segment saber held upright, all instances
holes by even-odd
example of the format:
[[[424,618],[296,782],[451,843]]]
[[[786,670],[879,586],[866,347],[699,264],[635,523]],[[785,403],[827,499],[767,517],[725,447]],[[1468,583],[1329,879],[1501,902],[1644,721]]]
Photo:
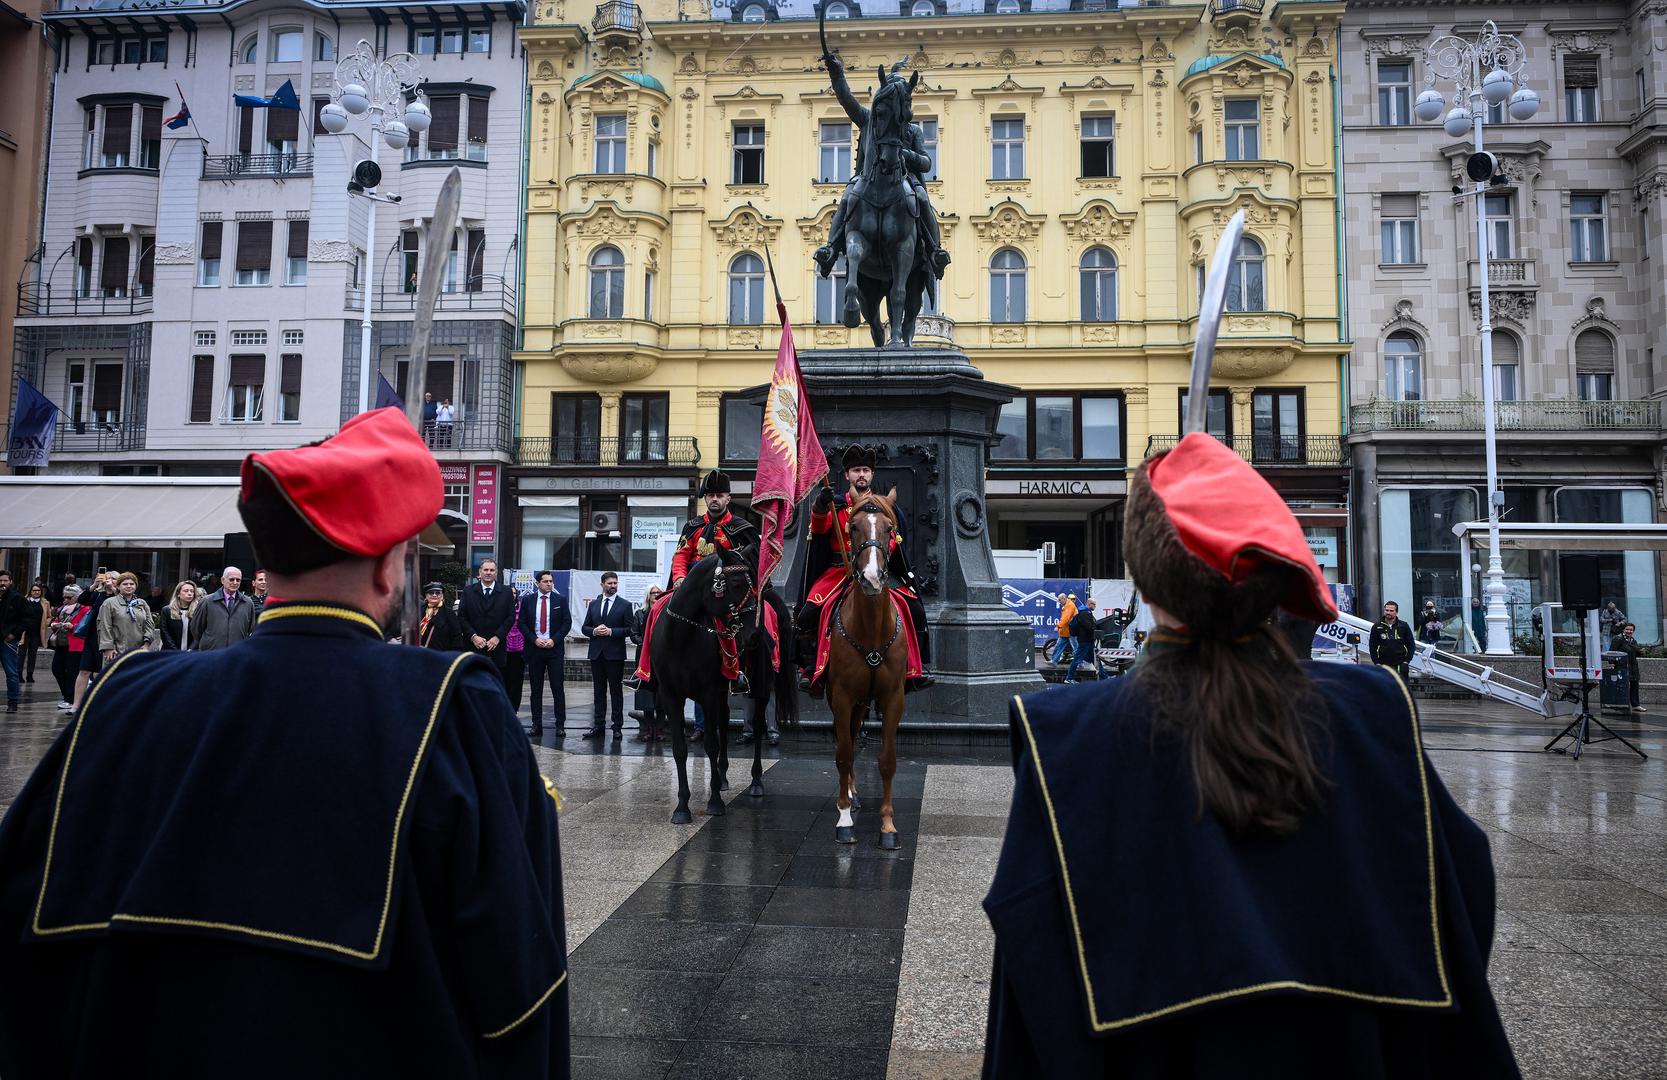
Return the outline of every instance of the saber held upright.
[[[1245,215],[1242,209],[1232,216],[1219,240],[1210,263],[1200,303],[1200,311],[1190,375],[1187,407],[1183,435],[1207,430],[1208,392],[1216,343],[1225,309],[1227,283],[1233,257],[1245,229]]]
[[[426,391],[426,366],[432,333],[434,313],[441,285],[445,263],[450,253],[452,236],[460,213],[461,178],[459,169],[453,165],[443,182],[437,198],[434,212],[425,229],[422,241],[423,254],[414,306],[415,314],[411,345],[411,373],[406,404],[407,416],[421,434],[422,430],[423,397]]]

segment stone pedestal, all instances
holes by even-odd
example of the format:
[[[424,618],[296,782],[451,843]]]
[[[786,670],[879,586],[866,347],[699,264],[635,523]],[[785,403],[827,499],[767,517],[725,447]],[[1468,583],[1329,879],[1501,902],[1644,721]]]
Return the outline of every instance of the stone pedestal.
[[[817,428],[829,459],[835,491],[844,491],[838,456],[852,442],[876,446],[880,454],[875,487],[883,493],[895,484],[903,511],[905,549],[914,572],[924,580],[922,595],[933,634],[935,687],[908,696],[904,728],[911,731],[981,727],[1005,731],[1010,697],[1043,686],[1035,667],[1032,628],[1004,606],[986,529],[985,466],[998,411],[1018,391],[986,380],[965,354],[953,348],[918,348],[901,352],[872,349],[823,350],[801,353],[800,362]],[[790,530],[787,559],[776,583],[797,601],[806,552],[801,533],[808,523],[808,500]],[[805,701],[801,712],[810,722],[828,717],[825,703]]]

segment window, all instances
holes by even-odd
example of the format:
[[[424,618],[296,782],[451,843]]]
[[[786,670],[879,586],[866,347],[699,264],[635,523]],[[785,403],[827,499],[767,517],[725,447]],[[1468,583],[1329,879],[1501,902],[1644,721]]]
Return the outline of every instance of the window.
[[[286,347],[298,347],[304,345],[304,329],[295,328],[293,329],[286,329],[282,331],[281,340],[281,344]]]
[[[250,107],[240,106],[238,110],[239,119],[238,152],[246,155],[252,153],[254,148],[254,124],[256,110]]]
[[[994,255],[991,262],[990,283],[990,317],[992,322],[1024,322],[1026,318],[1026,293],[1027,277],[1026,262],[1022,254],[1012,249],[1003,249]]]
[[[298,354],[285,354],[281,357],[279,413],[277,418],[279,422],[299,422],[302,370],[303,358]]]
[[[448,247],[446,260],[443,270],[441,291],[448,294],[457,292],[459,287],[459,263],[458,234],[453,230]]]
[[[1111,322],[1117,320],[1117,262],[1114,254],[1106,248],[1094,247],[1085,252],[1081,266],[1081,319],[1085,322]]]
[[[596,116],[595,159],[595,173],[617,174],[626,172],[626,125],[627,117],[623,114],[610,114]]]
[[[465,290],[469,292],[482,292],[484,285],[485,230],[476,228],[467,230],[466,241]]]
[[[75,289],[77,297],[90,297],[92,292],[93,242],[91,237],[81,237],[76,242],[76,266]]]
[[[193,357],[189,412],[189,423],[210,423],[212,419],[212,410],[215,358],[211,355],[198,355]],[[212,332],[208,332],[211,336],[210,346],[212,344]]]
[[[558,393],[552,395],[552,439],[551,464],[598,462],[600,455],[600,396],[593,393]]]
[[[822,121],[819,130],[819,183],[842,183],[850,179],[852,166],[852,149],[851,145],[852,125],[847,122]]]
[[[97,123],[98,109],[93,106],[89,106],[84,109],[85,126],[82,164],[83,168],[94,168],[98,163],[99,144],[97,137]]]
[[[764,184],[764,125],[747,123],[735,125],[733,129],[733,147],[732,184]]]
[[[1297,390],[1256,390],[1252,396],[1252,456],[1255,461],[1301,462],[1304,458],[1302,408],[1303,394]]]
[[[643,321],[654,321],[654,310],[655,273],[647,270],[644,275],[643,296]]]
[[[285,271],[285,285],[303,285],[307,282],[309,222],[306,218],[288,221],[287,253]]]
[[[997,180],[1021,179],[1025,177],[1024,144],[1024,122],[1021,117],[992,120],[992,155],[991,178]]]
[[[620,408],[621,462],[664,462],[667,456],[668,434],[667,418],[669,398],[666,394],[626,394],[621,397]]]
[[[215,288],[220,282],[220,233],[224,227],[221,222],[203,222],[202,247],[198,248],[197,257],[197,283],[204,288]]]
[[[107,298],[120,298],[128,296],[128,284],[129,240],[123,236],[113,236],[104,238],[100,276],[100,294]]]
[[[743,461],[756,463],[759,454],[762,423],[762,403],[749,401],[733,396],[725,396],[722,401],[720,441],[722,458],[727,461]]]
[[[1514,242],[1514,202],[1512,192],[1484,194],[1484,207],[1485,229],[1488,240],[1488,250],[1487,257],[1491,260],[1513,258]]]
[[[1421,380],[1422,352],[1420,340],[1409,331],[1396,331],[1387,337],[1384,344],[1385,396],[1394,401],[1421,401]]]
[[[423,135],[422,153],[428,160],[450,160],[458,157],[461,97],[457,95],[443,95],[428,98],[431,111],[431,126]]]
[[[420,264],[420,235],[417,230],[402,230],[401,235],[401,292],[415,294]]]
[[[282,28],[274,31],[271,36],[271,46],[270,59],[274,62],[301,62],[304,58],[304,41],[303,32],[297,28]]]
[[[1571,263],[1606,262],[1609,257],[1606,231],[1605,197],[1602,193],[1571,194],[1570,201],[1571,227]]]
[[[298,148],[300,112],[298,109],[286,109],[268,108],[266,112],[266,131],[267,153],[284,156],[292,163]]]
[[[1018,398],[1003,405],[998,416],[996,432],[998,440],[991,452],[992,460],[1121,460],[1124,453],[1121,425],[1122,400],[1115,396],[1083,396],[1067,394],[1045,394]]]
[[[761,4],[748,4],[741,12],[741,21],[749,23],[761,23],[767,20],[767,9]]]
[[[1636,90],[1640,111],[1648,104],[1651,99],[1648,82],[1645,69],[1640,68],[1635,71]]]
[[[471,53],[489,53],[491,46],[491,35],[489,29],[469,29],[467,36],[467,51]]]
[[[1022,397],[1003,404],[1000,411],[996,428],[997,442],[990,452],[991,459],[1024,460],[1029,457],[1029,418],[1028,399]]]
[[[1565,54],[1562,61],[1565,96],[1565,122],[1592,123],[1599,121],[1599,60],[1595,54]]]
[[[231,344],[235,347],[263,347],[267,344],[268,336],[266,330],[232,330],[231,335]]]
[[[314,38],[315,43],[314,54],[315,61],[324,62],[333,62],[336,58],[335,42],[328,36],[321,33],[315,33]]]
[[[848,19],[850,16],[849,8],[843,3],[835,0],[826,6],[825,13],[827,19]]]
[[[136,279],[136,292],[138,296],[147,297],[153,295],[154,277],[155,235],[139,234],[139,255]]]
[[[1253,237],[1245,236],[1240,241],[1234,255],[1228,276],[1226,302],[1226,310],[1242,312],[1266,310],[1264,280],[1264,258],[1262,246]]]
[[[590,264],[590,282],[589,319],[617,319],[623,317],[624,286],[624,257],[618,248],[603,245],[592,254]]]
[[[910,11],[911,16],[916,17],[924,17],[936,15],[936,11],[934,0],[915,0],[911,6]]]
[[[1423,597],[1448,597],[1443,607],[1462,595],[1462,576],[1467,558],[1451,528],[1453,523],[1476,520],[1480,503],[1475,488],[1425,488],[1380,488],[1379,501],[1382,598],[1398,600],[1403,615],[1416,610]],[[1527,623],[1527,611],[1522,611],[1522,622]]]
[[[841,322],[844,287],[847,281],[847,262],[842,254],[836,261],[828,278],[817,276],[815,280],[815,319],[818,324],[833,325]]]
[[[449,29],[442,31],[440,39],[440,53],[448,55],[454,55],[463,53],[464,35],[462,29]]]
[[[194,332],[194,347],[200,349],[211,349],[215,347],[217,339],[217,333],[213,330],[199,330]]]
[[[1032,425],[1034,444],[1033,458],[1037,459],[1058,460],[1071,460],[1076,459],[1073,414],[1073,398],[1058,396],[1040,396],[1032,399],[1033,414]]]
[[[239,64],[252,65],[256,62],[258,41],[257,36],[252,35],[239,46]]]
[[[652,177],[658,174],[657,162],[658,154],[658,140],[650,139],[647,143],[647,175]]]
[[[997,0],[995,10],[997,14],[1018,14],[1021,10],[1021,6],[1018,0]]]
[[[1114,137],[1114,119],[1108,116],[1083,118],[1080,150],[1081,156],[1081,176],[1087,178],[1099,178],[1115,176]]]
[[[738,255],[732,262],[729,269],[729,322],[734,325],[761,325],[764,317],[764,262],[757,255],[749,252]]]
[[[225,419],[231,422],[260,422],[262,417],[264,375],[266,359],[261,355],[233,355],[230,359],[230,370],[226,402]]]
[[[1420,262],[1418,245],[1419,233],[1418,211],[1419,195],[1382,195],[1380,201],[1380,263],[1387,265],[1414,265]]]
[[[932,181],[939,179],[939,122],[933,118],[916,118],[922,130],[924,151],[931,161],[931,165],[925,176],[925,180]],[[932,0],[922,0],[930,4]]]
[[[1205,160],[1204,138],[1202,127],[1192,129],[1193,159],[1195,164],[1202,164]]]
[[[66,400],[66,411],[68,419],[78,424],[82,422],[86,400],[86,364],[81,361],[71,361],[67,366],[68,390]]]
[[[107,362],[94,362],[93,367],[92,404],[89,420],[97,424],[112,425],[120,423],[122,418],[124,365],[119,361]]]
[[[89,51],[91,63],[102,66],[107,65],[114,65],[117,61],[117,42],[113,39],[89,40]]]
[[[130,163],[133,105],[111,105],[104,108],[104,124],[100,165],[106,168],[127,167]]]
[[[482,161],[487,160],[487,146],[489,130],[489,98],[482,95],[468,95],[466,99],[468,110],[467,121],[466,156],[468,160]]]
[[[1081,457],[1091,460],[1121,460],[1124,456],[1121,422],[1122,399],[1117,397],[1082,397],[1081,402]]]
[[[1377,69],[1378,120],[1379,125],[1394,126],[1408,125],[1411,121],[1411,92],[1412,72],[1410,62],[1378,62]]]
[[[1576,337],[1574,345],[1575,366],[1579,399],[1585,401],[1605,401],[1613,399],[1615,362],[1615,345],[1613,339],[1601,330],[1587,329]]]
[[[1254,99],[1229,99],[1224,104],[1225,136],[1225,159],[1231,161],[1257,160],[1261,157],[1259,130],[1259,103]]]
[[[139,167],[149,169],[159,169],[160,161],[162,111],[159,106],[144,106],[141,113],[141,133]]]
[[[1210,435],[1223,440],[1230,440],[1232,432],[1232,421],[1230,391],[1224,389],[1210,389],[1207,393],[1207,401],[1205,430]],[[1180,389],[1179,397],[1178,429],[1185,429],[1189,392],[1185,389]]]
[[[1496,401],[1507,402],[1519,400],[1520,344],[1515,336],[1506,331],[1494,330],[1491,336],[1491,350],[1494,373],[1494,394]]]
[[[432,55],[436,54],[437,36],[435,30],[417,30],[415,36],[415,43],[414,52],[418,55]]]
[[[235,283],[240,286],[269,285],[272,248],[272,221],[260,221],[242,221],[238,223],[238,239],[236,276]]]

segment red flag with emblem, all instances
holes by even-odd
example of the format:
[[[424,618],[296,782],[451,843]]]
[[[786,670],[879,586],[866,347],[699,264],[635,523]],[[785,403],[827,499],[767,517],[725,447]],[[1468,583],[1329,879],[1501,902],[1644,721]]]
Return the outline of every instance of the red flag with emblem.
[[[791,327],[784,304],[778,301],[777,308],[782,327],[775,370],[763,411],[761,439],[751,504],[761,515],[763,523],[759,571],[759,582],[766,582],[782,559],[786,523],[794,508],[828,472],[828,464],[816,432],[802,380]]]

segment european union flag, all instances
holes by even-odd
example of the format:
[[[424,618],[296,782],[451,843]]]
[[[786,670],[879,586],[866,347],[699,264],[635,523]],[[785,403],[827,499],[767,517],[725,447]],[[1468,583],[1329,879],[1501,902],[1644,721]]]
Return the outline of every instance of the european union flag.
[[[384,375],[378,374],[378,388],[374,407],[378,409],[391,406],[399,408],[403,412],[405,408],[404,402]]]
[[[13,467],[44,467],[48,465],[51,445],[54,438],[59,408],[27,381],[20,378],[8,442],[7,463]]]
[[[269,98],[251,95],[234,95],[234,104],[244,107],[257,108],[278,108],[300,110],[300,105],[297,94],[290,80],[286,80]]]

